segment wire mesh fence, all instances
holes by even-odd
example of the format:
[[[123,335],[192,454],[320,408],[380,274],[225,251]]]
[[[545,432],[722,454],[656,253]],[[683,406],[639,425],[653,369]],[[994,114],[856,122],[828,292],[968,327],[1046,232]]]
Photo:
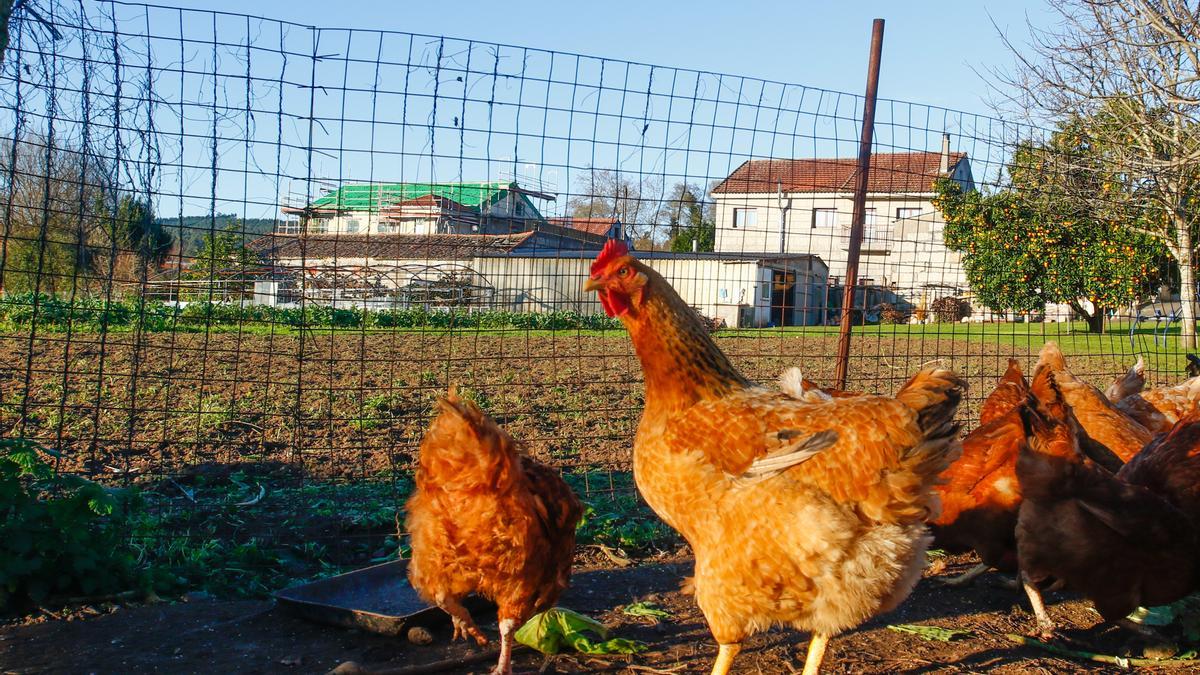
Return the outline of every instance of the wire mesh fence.
[[[455,383],[542,459],[560,467],[592,505],[589,537],[629,548],[670,540],[665,527],[635,513],[630,447],[642,400],[640,366],[621,325],[581,288],[590,262],[608,238],[626,239],[709,322],[720,346],[753,381],[770,382],[791,365],[822,384],[832,381],[845,282],[863,96],[761,79],[472,40],[389,31],[307,26],[259,17],[140,4],[57,3],[13,23],[0,79],[3,230],[0,240],[0,423],[5,433],[56,449],[55,470],[142,487],[156,515],[143,534],[156,555],[201,560],[213,541],[230,545],[243,560],[296,572],[393,556],[397,520],[434,395]],[[867,190],[848,389],[891,393],[921,364],[938,358],[965,375],[973,388],[968,422],[1010,356],[1026,361],[1048,339],[1060,340],[1076,372],[1100,384],[1145,355],[1153,382],[1176,381],[1185,362],[1178,344],[1178,273],[1161,252],[1100,226],[1062,234],[1062,225],[1089,219],[1068,190],[1097,177],[1080,145],[1063,142],[1062,131],[908,102],[879,100]],[[1081,270],[1072,254],[1090,246],[1102,271]],[[1066,278],[1089,288],[1073,297],[1053,297]],[[1105,316],[1105,332],[1090,331],[1087,316]]]

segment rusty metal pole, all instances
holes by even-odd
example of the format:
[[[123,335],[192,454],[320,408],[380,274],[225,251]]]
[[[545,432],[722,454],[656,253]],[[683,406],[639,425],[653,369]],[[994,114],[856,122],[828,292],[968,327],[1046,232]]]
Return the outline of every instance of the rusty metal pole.
[[[860,142],[855,179],[852,220],[844,290],[835,375],[836,388],[845,390],[848,372],[851,330],[859,262],[865,223],[865,203],[870,165],[873,131],[884,28],[884,19],[876,18],[873,24]]]

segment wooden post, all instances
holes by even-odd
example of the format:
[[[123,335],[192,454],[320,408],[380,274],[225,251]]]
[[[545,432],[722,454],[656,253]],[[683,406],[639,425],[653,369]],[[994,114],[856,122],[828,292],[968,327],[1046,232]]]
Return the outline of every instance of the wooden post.
[[[855,179],[855,188],[847,267],[845,279],[835,375],[836,389],[845,389],[847,380],[851,330],[859,261],[865,222],[865,203],[870,163],[873,131],[884,28],[884,19],[876,18],[873,24],[860,142]]]

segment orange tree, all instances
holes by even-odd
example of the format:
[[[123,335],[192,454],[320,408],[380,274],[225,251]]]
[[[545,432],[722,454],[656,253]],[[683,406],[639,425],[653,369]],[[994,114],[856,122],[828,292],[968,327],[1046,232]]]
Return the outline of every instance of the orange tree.
[[[1023,143],[1018,147],[1008,168],[1011,187],[994,193],[964,192],[958,183],[946,179],[936,182],[934,203],[945,219],[944,239],[947,247],[961,253],[969,284],[982,303],[995,310],[1025,312],[1041,310],[1046,303],[1065,303],[1087,320],[1090,331],[1103,331],[1105,311],[1136,301],[1163,280],[1165,252],[1161,243],[1125,223],[1102,217],[1086,202],[1072,197],[1090,188],[1088,182],[1102,180],[1089,167],[1092,153],[1085,136],[1068,125],[1044,144]]]

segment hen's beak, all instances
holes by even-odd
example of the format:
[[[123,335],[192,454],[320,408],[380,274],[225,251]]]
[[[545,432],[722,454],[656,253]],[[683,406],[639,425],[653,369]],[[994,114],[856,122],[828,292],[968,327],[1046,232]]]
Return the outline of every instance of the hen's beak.
[[[601,290],[604,286],[603,281],[598,278],[593,278],[589,277],[583,284],[583,290],[586,292],[592,292]]]

